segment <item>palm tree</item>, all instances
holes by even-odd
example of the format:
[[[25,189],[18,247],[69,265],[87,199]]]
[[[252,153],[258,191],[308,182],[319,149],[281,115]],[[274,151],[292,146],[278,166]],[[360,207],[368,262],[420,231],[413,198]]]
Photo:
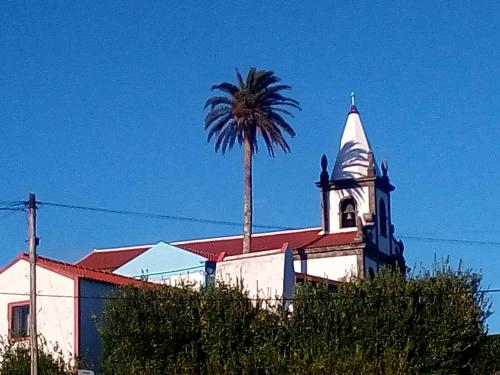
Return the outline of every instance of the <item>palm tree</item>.
[[[250,67],[245,81],[237,70],[237,86],[227,82],[212,86],[212,91],[219,91],[219,94],[208,99],[205,105],[209,110],[205,120],[205,130],[208,130],[208,142],[215,136],[215,152],[221,149],[224,154],[227,148],[231,149],[237,141],[244,150],[244,194],[243,253],[250,253],[251,245],[252,223],[252,155],[258,151],[258,136],[261,136],[270,155],[274,157],[274,146],[279,146],[285,153],[291,151],[284,137],[284,133],[293,137],[295,132],[282,115],[294,117],[288,109],[300,109],[299,102],[295,100],[282,95],[282,92],[291,88],[287,85],[279,84],[280,80],[272,71],[260,70]]]

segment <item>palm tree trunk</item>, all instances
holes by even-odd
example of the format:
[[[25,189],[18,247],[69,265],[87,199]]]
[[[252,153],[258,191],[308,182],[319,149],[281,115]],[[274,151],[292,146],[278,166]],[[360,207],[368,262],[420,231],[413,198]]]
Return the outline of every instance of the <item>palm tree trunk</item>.
[[[244,143],[244,206],[243,217],[244,221],[243,228],[243,253],[249,253],[251,249],[252,220],[253,211],[252,208],[252,156],[251,141],[247,138]]]

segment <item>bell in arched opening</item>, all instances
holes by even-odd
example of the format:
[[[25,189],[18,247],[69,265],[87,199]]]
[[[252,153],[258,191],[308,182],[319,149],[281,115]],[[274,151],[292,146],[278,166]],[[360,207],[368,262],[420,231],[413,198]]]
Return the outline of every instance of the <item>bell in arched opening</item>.
[[[341,215],[341,228],[356,227],[356,203],[353,198],[347,198],[342,200],[340,209]]]

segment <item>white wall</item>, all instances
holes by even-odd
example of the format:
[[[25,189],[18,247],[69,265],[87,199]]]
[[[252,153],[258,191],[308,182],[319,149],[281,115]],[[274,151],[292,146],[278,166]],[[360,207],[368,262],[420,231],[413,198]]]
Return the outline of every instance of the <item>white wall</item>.
[[[53,347],[56,342],[68,360],[73,358],[74,349],[74,281],[70,278],[58,274],[37,266],[37,290],[38,294],[65,296],[60,298],[37,296],[37,317],[38,331],[47,341],[50,351]],[[0,294],[0,335],[7,339],[9,330],[8,315],[8,303],[29,300],[29,263],[22,259],[0,274],[0,291],[26,295],[10,295]]]
[[[352,231],[354,228],[340,228],[340,202],[343,198],[352,197],[356,202],[358,214],[364,222],[363,218],[363,214],[370,212],[369,199],[369,187],[360,187],[352,189],[332,190],[329,195],[330,221],[330,232],[339,232]]]
[[[191,271],[193,272],[186,271],[185,273],[164,277],[163,280],[149,280],[151,281],[173,286],[188,285],[192,285],[197,288],[205,285],[205,270],[201,271]]]
[[[306,269],[301,269],[301,260],[294,260],[295,268],[297,272],[308,273],[306,274],[334,280],[341,280],[347,277],[354,277],[358,276],[357,255],[348,255],[346,256],[328,257],[312,259],[307,259]]]
[[[295,279],[295,275],[293,267],[293,255],[290,249],[285,251],[279,251],[263,252],[256,256],[253,254],[246,254],[238,256],[227,257],[224,261],[217,263],[216,274],[216,280],[222,282],[232,285],[238,285],[242,280],[244,289],[249,292],[249,298],[262,298],[287,297],[291,297],[290,293]]]

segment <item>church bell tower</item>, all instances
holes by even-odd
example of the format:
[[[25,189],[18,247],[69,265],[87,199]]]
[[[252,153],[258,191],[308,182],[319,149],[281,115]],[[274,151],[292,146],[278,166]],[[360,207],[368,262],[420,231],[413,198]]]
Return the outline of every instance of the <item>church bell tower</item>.
[[[350,106],[332,173],[328,173],[328,161],[326,156],[322,155],[320,180],[317,184],[321,191],[322,232],[326,234],[352,231],[357,230],[358,234],[355,240],[366,243],[365,266],[365,272],[375,272],[381,264],[398,264],[401,268],[405,267],[403,255],[403,243],[394,239],[394,228],[391,215],[391,193],[395,188],[390,182],[388,174],[388,165],[385,160],[379,168],[364,129],[353,92]]]

